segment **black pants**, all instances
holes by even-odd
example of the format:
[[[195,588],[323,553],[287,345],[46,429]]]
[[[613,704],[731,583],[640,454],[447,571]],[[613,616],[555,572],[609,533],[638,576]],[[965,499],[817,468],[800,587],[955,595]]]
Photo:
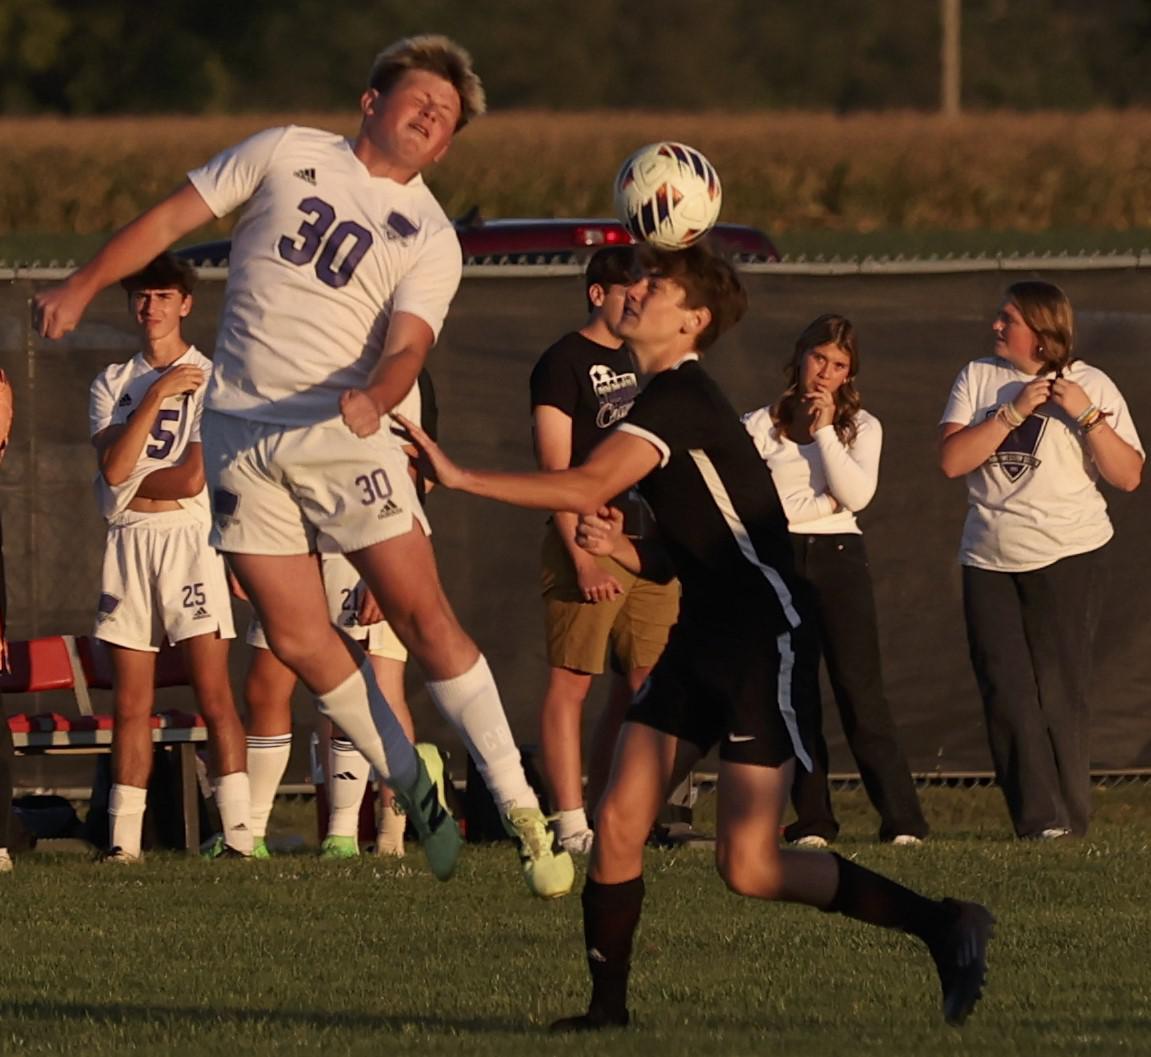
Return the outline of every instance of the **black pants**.
[[[1090,810],[1088,685],[1090,680],[1093,641],[1100,614],[1103,571],[1103,549],[1060,560],[1044,568],[1018,574],[963,567],[964,607],[970,655],[983,702],[991,756],[1018,837],[1033,837],[1050,828],[1067,828],[1078,836],[1087,832]]]
[[[807,592],[806,609],[816,620],[821,648],[848,744],[857,763],[864,787],[880,818],[880,840],[889,840],[898,834],[926,837],[928,829],[884,691],[874,595],[863,538],[859,534],[791,535],[801,588]],[[832,809],[828,779],[828,752],[818,708],[804,733],[812,752],[814,768],[810,773],[798,766],[791,796],[798,818],[786,830],[789,841],[813,834],[832,840],[840,829]]]

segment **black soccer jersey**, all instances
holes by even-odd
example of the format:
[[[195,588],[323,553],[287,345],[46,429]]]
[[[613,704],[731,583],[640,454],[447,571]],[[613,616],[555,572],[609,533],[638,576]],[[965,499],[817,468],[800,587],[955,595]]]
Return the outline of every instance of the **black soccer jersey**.
[[[639,483],[674,562],[683,587],[680,620],[725,625],[757,620],[778,631],[799,626],[793,591],[793,558],[787,522],[770,474],[733,407],[695,357],[653,377],[618,429],[648,439],[661,452],[661,464]]]

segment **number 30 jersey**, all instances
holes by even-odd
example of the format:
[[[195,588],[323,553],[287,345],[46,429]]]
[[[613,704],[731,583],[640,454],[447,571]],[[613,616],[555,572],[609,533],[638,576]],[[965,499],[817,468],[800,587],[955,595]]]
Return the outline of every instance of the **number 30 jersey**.
[[[210,410],[271,424],[291,426],[309,425],[338,417],[340,393],[364,386],[378,360],[391,316],[402,311],[422,318],[437,337],[462,275],[462,258],[458,239],[448,218],[418,174],[406,184],[370,175],[345,138],[320,130],[291,126],[261,131],[187,175],[216,217],[245,206],[233,233],[226,295],[206,405]]]
[[[94,483],[102,515],[111,522],[124,511],[135,496],[143,478],[155,470],[174,466],[183,459],[188,444],[199,443],[202,412],[207,383],[194,392],[166,398],[157,413],[149,437],[128,479],[120,485],[111,487],[100,473]],[[93,437],[109,426],[125,424],[141,404],[146,393],[161,374],[149,364],[141,352],[128,361],[109,365],[90,386],[89,413],[90,433]],[[206,524],[211,524],[206,487],[194,497],[179,500],[180,505]],[[189,365],[201,368],[207,377],[212,370],[212,361],[191,345],[171,366]]]

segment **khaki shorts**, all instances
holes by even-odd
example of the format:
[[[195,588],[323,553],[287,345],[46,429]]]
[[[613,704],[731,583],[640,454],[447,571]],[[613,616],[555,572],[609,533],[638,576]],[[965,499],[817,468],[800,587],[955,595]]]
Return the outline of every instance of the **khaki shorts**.
[[[348,553],[408,533],[417,522],[428,536],[432,533],[410,477],[408,457],[386,427],[366,439],[353,435],[340,419],[302,427],[272,425],[205,410],[202,428],[204,461],[213,513],[212,545],[224,552],[273,555],[310,553],[320,549]]]
[[[624,671],[651,666],[658,660],[678,615],[680,591],[678,581],[662,584],[641,578],[608,557],[597,559],[602,568],[614,575],[623,588],[623,594],[608,602],[588,603],[581,598],[574,567],[568,553],[553,526],[549,525],[541,551],[542,568],[541,583],[544,598],[548,659],[552,667],[569,669],[595,675],[603,673],[609,644]]]
[[[341,555],[323,554],[322,559],[322,574],[331,622],[351,638],[359,642],[369,654],[406,663],[408,652],[387,621],[381,621],[364,627],[357,622],[364,586],[358,572],[347,559]],[[269,649],[264,631],[257,617],[253,614],[246,636],[247,645],[262,649]]]
[[[118,516],[108,529],[94,637],[135,651],[158,652],[165,639],[172,645],[200,635],[217,634],[225,640],[234,637],[231,603],[223,559],[208,543],[208,526],[184,509],[154,513],[128,511]]]

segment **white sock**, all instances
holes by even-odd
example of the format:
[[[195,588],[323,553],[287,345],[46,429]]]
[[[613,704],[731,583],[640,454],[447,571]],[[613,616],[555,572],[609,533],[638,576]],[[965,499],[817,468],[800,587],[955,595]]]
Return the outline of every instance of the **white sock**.
[[[316,698],[319,710],[336,724],[390,786],[403,791],[411,789],[418,775],[418,763],[414,748],[392,711],[379,687],[369,663],[365,659],[357,670],[345,682]]]
[[[443,715],[451,721],[461,735],[496,804],[506,811],[512,807],[538,808],[538,799],[528,783],[523,770],[519,748],[515,744],[494,680],[483,654],[468,672],[451,679],[426,682],[427,689]]]
[[[247,772],[241,771],[221,776],[215,781],[214,796],[221,818],[225,843],[240,852],[250,854],[253,849],[253,836],[251,826],[251,801],[249,779]]]
[[[570,810],[561,810],[556,814],[554,824],[557,837],[561,840],[590,829],[584,808]]]
[[[251,804],[251,830],[254,841],[265,838],[268,822],[278,788],[281,783],[289,761],[291,750],[292,736],[291,732],[279,736],[247,736],[247,759]]]
[[[327,784],[330,808],[328,831],[328,836],[358,837],[360,810],[371,770],[369,763],[348,739],[341,738],[331,738],[327,772]]]
[[[142,825],[145,812],[147,789],[119,784],[113,784],[109,798],[108,813],[110,817],[110,848],[120,848],[125,854],[137,857],[141,856]]]

